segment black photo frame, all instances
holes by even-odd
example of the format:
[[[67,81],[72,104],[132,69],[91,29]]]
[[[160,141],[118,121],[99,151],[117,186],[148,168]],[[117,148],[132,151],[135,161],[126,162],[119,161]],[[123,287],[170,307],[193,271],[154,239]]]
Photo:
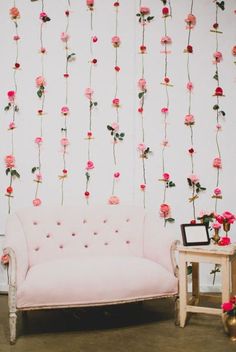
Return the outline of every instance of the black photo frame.
[[[200,224],[180,224],[182,236],[184,246],[192,246],[205,245],[209,245],[210,243],[210,239],[207,225],[202,223]]]

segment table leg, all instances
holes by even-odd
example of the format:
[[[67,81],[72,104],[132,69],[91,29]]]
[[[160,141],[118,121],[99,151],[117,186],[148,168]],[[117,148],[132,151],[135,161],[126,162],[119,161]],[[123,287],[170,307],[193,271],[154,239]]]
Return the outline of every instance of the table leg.
[[[232,296],[236,296],[236,257],[234,257],[231,263],[231,272],[232,288]]]
[[[199,302],[199,268],[199,263],[192,263],[192,290],[193,304],[198,304]]]
[[[230,275],[230,264],[229,257],[227,257],[222,260],[221,272],[222,278],[222,303],[228,301],[230,298]]]
[[[180,323],[180,327],[184,327],[185,325],[187,314],[186,308],[187,302],[187,263],[186,263],[184,254],[180,253],[179,258],[179,295]]]

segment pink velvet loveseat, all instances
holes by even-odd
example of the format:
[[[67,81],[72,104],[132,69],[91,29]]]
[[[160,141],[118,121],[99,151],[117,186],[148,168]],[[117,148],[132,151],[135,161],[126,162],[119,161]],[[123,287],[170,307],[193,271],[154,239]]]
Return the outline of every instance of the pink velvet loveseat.
[[[178,292],[177,270],[174,255],[176,242],[170,237],[160,221],[158,213],[144,210],[140,208],[118,205],[118,206],[27,208],[16,212],[8,218],[6,229],[6,242],[5,251],[10,255],[9,270],[9,302],[10,342],[14,344],[16,337],[16,324],[17,312],[30,310],[103,305],[139,301],[164,297],[176,297]]]

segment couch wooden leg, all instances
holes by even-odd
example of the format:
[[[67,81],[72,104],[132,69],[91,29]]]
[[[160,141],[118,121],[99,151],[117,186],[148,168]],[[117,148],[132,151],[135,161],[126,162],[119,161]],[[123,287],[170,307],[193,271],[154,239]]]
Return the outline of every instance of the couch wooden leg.
[[[178,326],[180,325],[180,316],[179,301],[179,297],[177,297],[175,301],[175,325]]]
[[[9,317],[10,334],[10,342],[11,344],[15,344],[16,338],[16,324],[17,316],[16,312],[10,312]]]

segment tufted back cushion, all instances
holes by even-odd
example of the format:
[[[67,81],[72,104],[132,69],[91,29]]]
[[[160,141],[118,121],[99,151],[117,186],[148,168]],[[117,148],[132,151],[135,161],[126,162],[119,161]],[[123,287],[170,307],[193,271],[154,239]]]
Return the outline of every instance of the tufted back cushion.
[[[58,259],[78,257],[78,255],[83,256],[96,255],[143,256],[144,227],[145,219],[145,213],[143,209],[139,208],[124,206],[99,206],[93,207],[90,206],[86,207],[46,207],[24,209],[15,213],[22,227],[25,236],[28,249],[29,265],[32,266],[47,261]]]

